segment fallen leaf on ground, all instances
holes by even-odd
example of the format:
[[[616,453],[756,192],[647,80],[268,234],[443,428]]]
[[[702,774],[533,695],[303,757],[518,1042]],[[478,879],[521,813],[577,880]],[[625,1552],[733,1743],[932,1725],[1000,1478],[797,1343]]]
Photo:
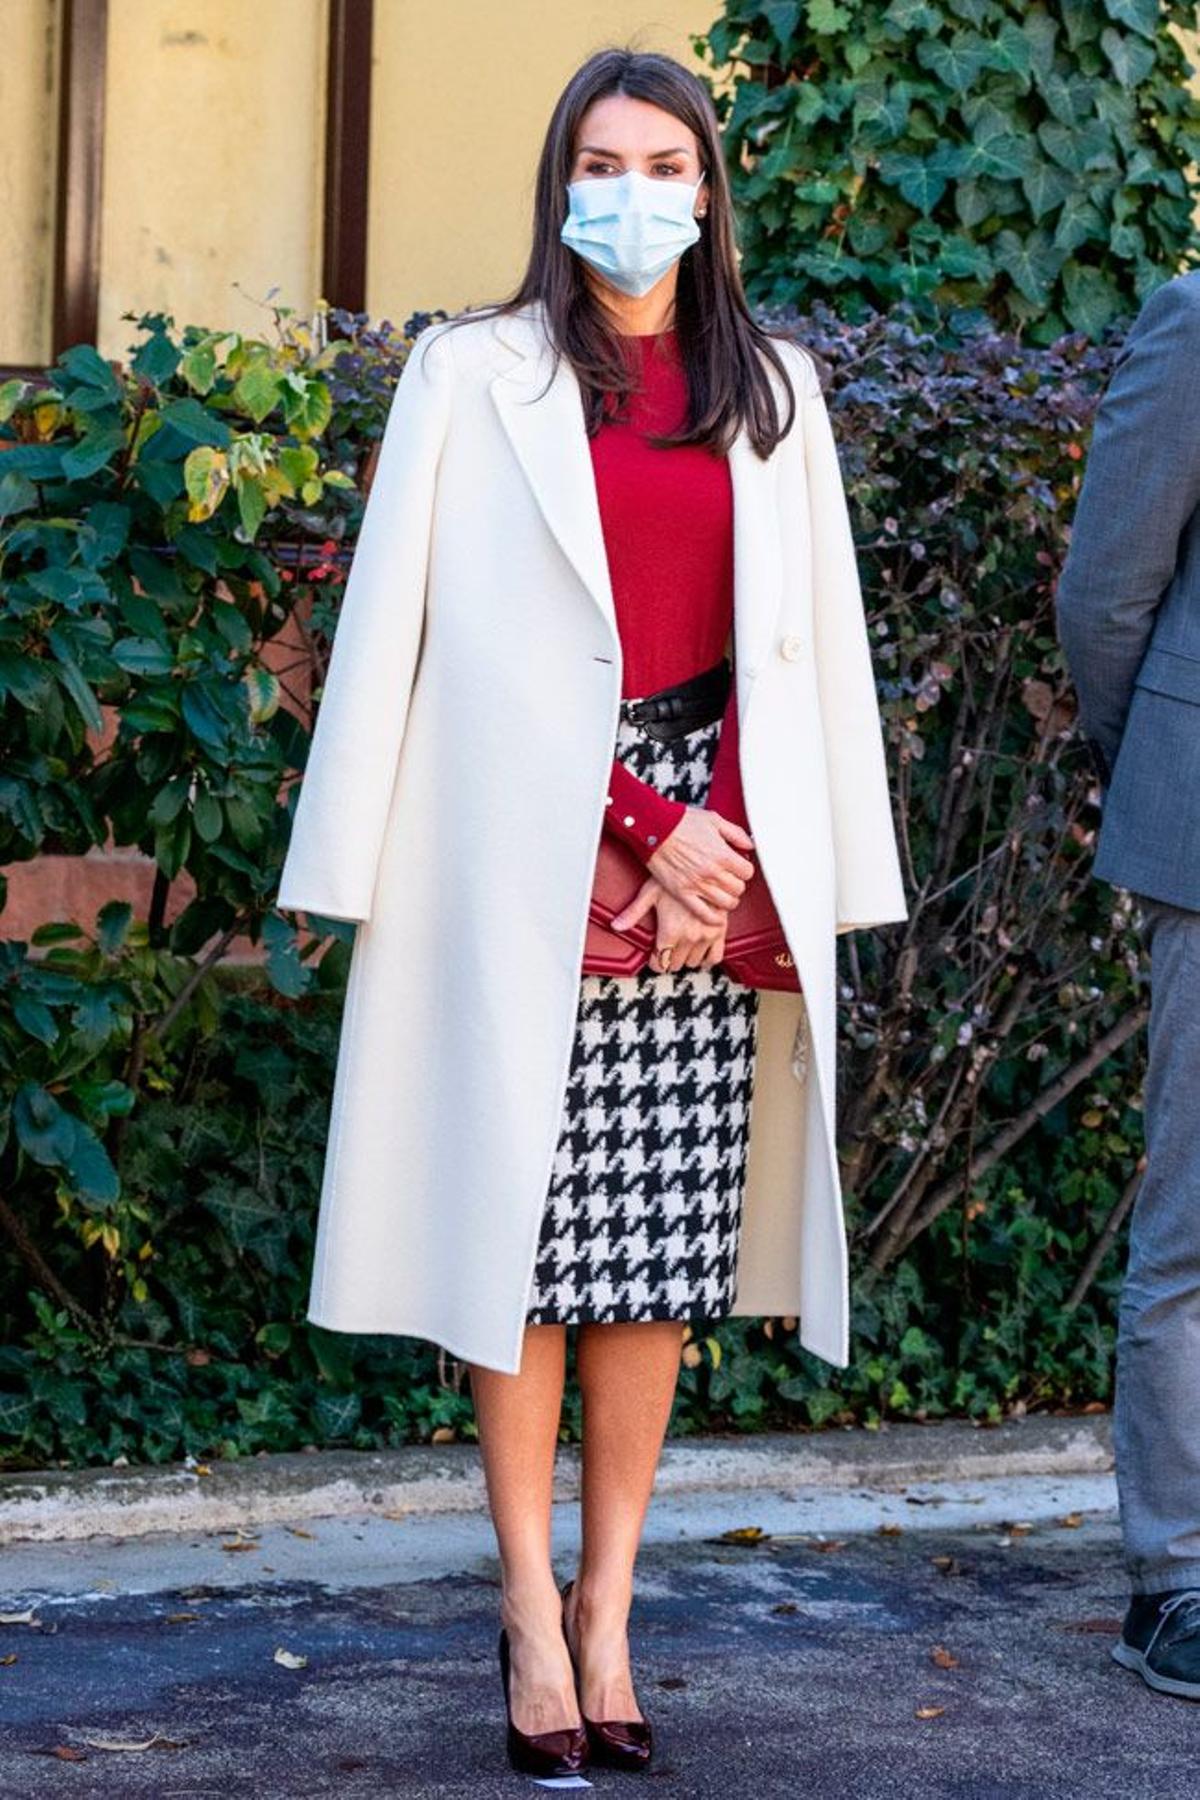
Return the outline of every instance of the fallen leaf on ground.
[[[1080,1527],[1083,1522],[1083,1514],[1079,1512],[1073,1512],[1061,1517],[1058,1522],[1062,1527],[1072,1529]]]
[[[0,1613],[0,1626],[23,1625],[37,1626],[40,1622],[32,1610],[30,1610],[22,1613]]]
[[[799,1611],[797,1604],[793,1601],[782,1601],[772,1606],[771,1610],[772,1614],[791,1615]]]
[[[898,1536],[903,1534],[904,1527],[898,1523],[885,1521],[880,1524],[877,1529],[879,1535],[892,1536]]]
[[[964,1574],[967,1566],[963,1564],[954,1555],[938,1555],[931,1558],[932,1565],[945,1575],[950,1576],[956,1576]]]
[[[262,1547],[257,1539],[245,1540],[239,1539],[222,1543],[221,1548],[224,1552],[247,1552],[256,1550]]]
[[[932,1719],[943,1714],[947,1709],[943,1706],[923,1706],[915,1710],[914,1717],[920,1720]]]
[[[201,1615],[192,1611],[184,1611],[171,1614],[165,1616],[164,1622],[170,1624],[179,1624],[197,1621]]]
[[[0,1657],[0,1666],[10,1666],[18,1661],[18,1657],[16,1653],[10,1653]]]
[[[846,1541],[842,1540],[818,1538],[809,1537],[806,1541],[814,1551],[826,1553],[839,1551],[845,1547]]]
[[[941,1669],[953,1669],[959,1667],[959,1659],[943,1646],[938,1645],[933,1647],[930,1652],[930,1656],[933,1663]]]
[[[764,1541],[771,1535],[758,1526],[746,1526],[727,1530],[711,1541],[731,1543],[756,1543]]]
[[[87,1761],[86,1753],[72,1746],[56,1746],[51,1753],[57,1759],[73,1762]]]
[[[288,1525],[285,1528],[289,1534],[302,1539],[316,1541],[317,1534],[302,1528],[296,1526]]]
[[[1072,1632],[1093,1634],[1118,1635],[1122,1629],[1124,1621],[1118,1618],[1093,1617],[1078,1621],[1065,1623],[1061,1628]]]
[[[304,1655],[298,1655],[281,1647],[274,1652],[273,1661],[288,1669],[295,1670],[308,1666],[308,1657]]]

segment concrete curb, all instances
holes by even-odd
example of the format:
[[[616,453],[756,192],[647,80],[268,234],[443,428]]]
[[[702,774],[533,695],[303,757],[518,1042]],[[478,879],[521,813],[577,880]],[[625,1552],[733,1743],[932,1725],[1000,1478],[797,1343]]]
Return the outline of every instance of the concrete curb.
[[[257,1457],[238,1462],[214,1462],[206,1474],[178,1465],[0,1475],[0,1543],[77,1540],[100,1535],[125,1538],[153,1532],[208,1532],[328,1517],[479,1512],[487,1501],[477,1445],[408,1446],[385,1452],[337,1451]],[[894,1490],[914,1484],[983,1481],[1014,1476],[1095,1474],[1113,1469],[1110,1416],[1034,1417],[985,1428],[961,1422],[891,1425],[874,1432],[853,1428],[812,1433],[670,1440],[664,1446],[656,1481],[656,1495],[824,1488]],[[578,1498],[578,1446],[559,1450],[555,1497],[564,1501]]]

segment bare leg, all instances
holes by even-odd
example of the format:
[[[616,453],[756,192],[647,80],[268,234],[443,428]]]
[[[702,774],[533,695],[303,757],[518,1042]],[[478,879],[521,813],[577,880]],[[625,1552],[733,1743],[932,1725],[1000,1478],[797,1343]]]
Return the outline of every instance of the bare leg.
[[[511,1655],[511,1702],[514,1725],[526,1734],[552,1731],[581,1723],[573,1675],[561,1625],[561,1605],[551,1564],[551,1513],[553,1474],[565,1372],[566,1327],[560,1324],[526,1325],[520,1371],[516,1376],[469,1363],[471,1392],[478,1427],[490,1508],[499,1548],[502,1588],[500,1617],[509,1634]]]
[[[579,1657],[582,1710],[593,1720],[641,1718],[633,1688],[627,1636],[635,1560],[677,1382],[684,1331],[679,1320],[636,1323],[584,1323],[578,1327],[576,1366],[583,1403],[582,1508],[582,1557],[566,1610],[567,1633]]]

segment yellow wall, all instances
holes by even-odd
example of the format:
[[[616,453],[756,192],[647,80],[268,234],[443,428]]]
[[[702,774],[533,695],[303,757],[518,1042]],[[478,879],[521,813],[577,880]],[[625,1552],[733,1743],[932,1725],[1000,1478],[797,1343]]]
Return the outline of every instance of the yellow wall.
[[[554,102],[575,68],[594,50],[615,44],[666,52],[698,70],[686,33],[706,31],[720,11],[719,0],[613,0],[608,4],[556,4],[549,0],[455,0],[437,9],[407,0],[377,0],[367,302],[371,312],[401,320],[415,308],[462,307],[509,292],[523,270],[530,237],[536,159]]]
[[[272,319],[259,303],[275,285],[280,302],[310,311],[318,287],[326,9],[322,0],[110,0],[99,335],[105,354],[122,356],[135,334],[121,312],[169,311],[178,321],[267,332]]]
[[[50,308],[53,252],[52,233],[54,178],[57,138],[56,120],[57,8],[54,0],[3,0],[3,49],[0,55],[0,361],[48,361],[51,329]]]
[[[177,321],[268,331],[267,294],[307,315],[319,297],[328,0],[110,0],[102,209],[99,342],[104,355],[124,357],[136,333],[124,312],[168,311]],[[592,49],[617,41],[667,51],[694,65],[686,32],[708,29],[720,0],[613,0],[609,6],[573,0],[452,0],[438,8],[422,0],[375,0],[368,309],[400,322],[416,308],[458,307],[509,289],[520,273],[528,246],[534,166],[553,101],[568,76]],[[48,359],[56,104],[53,92],[59,0],[0,0],[4,39],[0,74],[0,363]]]

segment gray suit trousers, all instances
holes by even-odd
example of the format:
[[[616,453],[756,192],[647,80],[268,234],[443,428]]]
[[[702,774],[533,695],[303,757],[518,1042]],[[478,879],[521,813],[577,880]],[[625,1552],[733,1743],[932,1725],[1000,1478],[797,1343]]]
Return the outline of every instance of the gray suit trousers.
[[[1200,912],[1139,895],[1151,960],[1151,1011],[1145,1109],[1147,1166],[1133,1212],[1128,1266],[1121,1297],[1117,1351],[1114,1432],[1125,1559],[1135,1595],[1200,1584]]]

